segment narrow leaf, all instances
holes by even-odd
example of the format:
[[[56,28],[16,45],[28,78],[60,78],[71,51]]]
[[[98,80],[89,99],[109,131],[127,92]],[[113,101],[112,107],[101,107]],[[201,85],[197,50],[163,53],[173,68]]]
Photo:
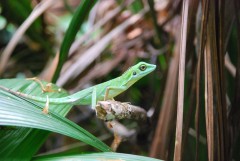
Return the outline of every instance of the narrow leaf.
[[[119,153],[107,152],[102,152],[104,153],[99,153],[81,154],[60,156],[55,154],[56,155],[43,156],[37,157],[34,159],[32,160],[37,161],[56,161],[54,160],[63,161],[77,160],[92,161],[130,161],[161,161],[161,160],[153,158],[141,156],[134,155],[128,154]]]
[[[35,103],[24,100],[7,92],[1,91],[0,96],[0,125],[5,125],[0,131],[0,145],[4,148],[0,148],[0,152],[1,158],[12,158],[14,161],[14,158],[28,160],[35,154],[46,139],[50,131],[57,132],[65,135],[70,136],[76,139],[81,140],[87,143],[90,141],[92,145],[103,151],[109,151],[108,147],[83,129],[79,127],[75,124],[64,118],[64,117],[70,109],[72,105],[50,105],[50,109],[51,111],[49,115],[45,115],[40,111],[44,105],[39,105]],[[21,79],[8,79],[6,80],[0,80],[0,85],[2,85],[13,90],[29,94],[45,97],[46,93],[42,93],[40,86],[37,82]],[[67,94],[63,89],[60,93],[56,92],[47,93],[49,96],[53,98],[66,96]],[[9,128],[5,126],[18,126]],[[53,88],[59,88],[54,85],[53,84]],[[43,81],[44,85],[47,83]]]
[[[34,103],[26,101],[21,98],[8,93],[4,91],[0,91],[0,125],[17,126],[21,126],[25,127],[34,128],[55,132],[74,138],[82,141],[95,147],[100,150],[105,151],[111,151],[109,147],[104,144],[91,134],[74,123],[63,117],[54,112],[49,112],[49,114],[43,114],[41,107]]]
[[[61,47],[60,52],[58,65],[52,80],[52,82],[56,82],[57,78],[58,78],[63,65],[68,56],[68,53],[78,31],[90,11],[92,7],[96,2],[96,0],[82,0],[80,5],[77,9],[73,17],[67,30],[63,41]]]

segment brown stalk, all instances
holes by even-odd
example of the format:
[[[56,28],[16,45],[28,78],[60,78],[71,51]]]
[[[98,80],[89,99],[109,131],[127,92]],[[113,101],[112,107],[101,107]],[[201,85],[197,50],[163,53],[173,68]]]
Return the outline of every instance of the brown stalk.
[[[240,122],[240,110],[239,106],[240,102],[240,29],[239,31],[240,25],[240,4],[239,0],[235,0],[234,2],[234,6],[236,18],[236,27],[238,28],[237,33],[237,47],[238,45],[237,52],[237,59],[236,70],[235,83],[235,87],[233,104],[231,110],[229,114],[229,123],[231,131],[230,135],[231,137],[230,147],[232,147],[230,150],[229,160],[232,159],[233,152],[233,148],[239,136]]]
[[[216,15],[216,12],[218,4],[216,4],[212,1],[210,1],[209,16],[207,30],[206,63],[206,69],[205,78],[207,75],[206,81],[207,85],[205,91],[208,95],[206,99],[207,104],[206,109],[206,118],[208,142],[208,150],[209,160],[216,160],[216,159],[224,161],[227,157],[227,154],[225,150],[227,146],[227,139],[226,112],[225,89],[225,85],[223,77],[223,64],[224,66],[223,59],[224,55],[219,52],[223,50],[219,46],[220,43],[217,40],[219,33],[222,30],[217,28],[219,26],[218,22],[218,15]],[[216,109],[213,108],[213,100],[216,100]],[[221,42],[224,40],[220,40]],[[213,80],[214,77],[214,82]]]
[[[209,1],[207,0],[203,3],[202,4],[202,10],[201,23],[200,34],[197,36],[199,36],[198,51],[198,57],[197,68],[196,85],[196,108],[195,119],[196,137],[196,155],[195,159],[196,161],[198,160],[199,144],[199,124],[200,100],[200,82],[202,70],[201,71],[202,62],[204,58],[204,50],[206,42],[206,31],[208,18],[209,6]]]
[[[214,144],[215,135],[214,134],[214,116],[213,97],[213,84],[212,71],[211,53],[209,38],[208,36],[207,40],[205,53],[204,57],[205,75],[205,106],[206,124],[207,139],[208,153],[208,160],[210,161],[214,161],[214,157],[216,159],[214,156],[215,149]],[[209,29],[208,32],[209,34]]]
[[[193,0],[189,2],[189,8],[188,19],[187,24],[188,22],[187,33],[187,39],[188,43],[186,47],[186,65],[189,57],[190,59],[191,57],[191,66],[192,64],[191,71],[193,76],[196,71],[195,61],[194,54],[194,42],[196,26],[196,17],[199,4],[199,0]],[[188,133],[190,126],[194,110],[195,97],[196,87],[196,77],[194,77],[191,81],[190,92],[185,92],[188,93],[189,93],[187,97],[189,97],[190,102],[189,104],[189,108],[185,117],[183,118],[187,118],[184,121],[183,136],[182,153],[184,157],[184,152],[187,147],[185,147],[188,137]]]
[[[185,69],[185,60],[186,54],[187,34],[188,14],[189,6],[189,2],[188,0],[184,0],[183,3],[182,19],[181,32],[181,37],[180,52],[179,70],[178,89],[178,100],[177,113],[176,132],[175,148],[174,155],[174,161],[181,161],[182,157],[182,139],[183,121],[183,117],[184,97],[184,89]]]
[[[219,49],[219,51],[215,54],[218,54],[218,64],[217,68],[220,75],[219,80],[220,81],[219,84],[220,96],[221,106],[217,106],[222,108],[218,108],[219,114],[218,120],[220,128],[219,127],[220,132],[221,142],[221,152],[220,150],[222,160],[225,161],[228,157],[228,138],[229,140],[228,134],[227,117],[227,113],[226,94],[226,88],[224,74],[224,68],[225,66],[224,59],[226,51],[225,44],[225,37],[224,33],[225,29],[224,26],[225,4],[225,0],[220,0],[219,3],[218,17],[219,23],[216,25],[220,27],[219,28],[218,32],[219,38],[217,42],[217,49]]]
[[[156,158],[160,158],[165,160],[169,157],[168,156],[169,151],[168,151],[171,139],[173,135],[173,131],[175,123],[176,112],[175,103],[176,99],[175,95],[176,95],[177,80],[177,76],[179,57],[179,50],[180,40],[178,36],[176,39],[176,45],[175,47],[173,56],[169,64],[169,68],[167,76],[166,83],[163,96],[163,101],[160,113],[159,112],[159,117],[158,122],[156,126],[157,127],[155,132],[150,151],[150,156]]]
[[[211,54],[212,60],[212,68],[213,72],[212,72],[214,79],[215,90],[217,90],[213,93],[215,93],[217,116],[215,114],[215,118],[214,121],[218,121],[213,124],[217,127],[216,129],[216,134],[217,144],[215,144],[220,146],[216,149],[218,150],[216,156],[213,158],[217,158],[216,157],[220,160],[225,161],[226,155],[224,148],[225,149],[227,143],[225,138],[227,137],[226,134],[227,129],[226,122],[226,104],[225,97],[226,99],[224,88],[225,85],[224,80],[222,75],[223,71],[223,67],[224,63],[223,62],[223,58],[221,58],[225,55],[223,53],[222,56],[220,52],[221,50],[218,43],[217,38],[220,34],[217,32],[221,31],[216,27],[220,25],[215,22],[217,18],[216,12],[217,8],[218,5],[216,3],[215,5],[213,1],[210,1],[209,23],[208,30],[209,31],[208,36],[210,43]]]
[[[219,133],[219,124],[218,124],[216,115],[213,113],[215,112],[213,102],[214,96],[218,98],[217,101],[217,107],[221,106],[221,104],[219,101],[220,97],[219,84],[219,73],[216,66],[217,56],[216,32],[215,23],[215,8],[213,2],[214,1],[210,1],[209,5],[209,15],[207,31],[207,59],[208,70],[209,68],[208,74],[207,74],[209,78],[208,81],[208,87],[209,101],[208,99],[209,105],[209,112],[207,117],[210,117],[208,121],[209,121],[209,126],[210,143],[209,150],[211,151],[210,155],[211,155],[210,159],[216,160],[221,158],[220,154],[221,144]],[[214,84],[212,84],[215,83],[215,87],[216,91],[215,92],[214,91]],[[213,91],[215,95],[213,96]],[[213,81],[213,77],[214,79],[214,83]],[[218,146],[216,145],[220,145],[220,147]]]

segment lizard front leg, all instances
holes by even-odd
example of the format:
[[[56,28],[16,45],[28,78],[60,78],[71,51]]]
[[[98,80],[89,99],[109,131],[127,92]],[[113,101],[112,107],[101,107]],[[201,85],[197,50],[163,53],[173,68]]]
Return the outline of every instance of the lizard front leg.
[[[120,93],[126,90],[126,87],[122,86],[124,87],[110,86],[108,88],[107,86],[104,97],[104,101],[108,100],[109,99],[113,99],[113,97],[108,95],[111,93],[110,92],[110,90],[114,90],[116,92]]]

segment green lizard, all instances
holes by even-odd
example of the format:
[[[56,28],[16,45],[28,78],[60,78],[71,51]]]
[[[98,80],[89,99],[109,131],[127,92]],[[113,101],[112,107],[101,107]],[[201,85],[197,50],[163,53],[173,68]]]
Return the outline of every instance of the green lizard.
[[[89,105],[91,104],[93,108],[95,108],[97,101],[112,99],[116,96],[128,89],[131,86],[140,79],[146,75],[152,72],[156,67],[156,65],[150,64],[143,62],[139,62],[139,63],[131,67],[120,76],[116,78],[97,85],[88,88],[68,96],[59,98],[48,98],[48,96],[45,98],[37,96],[34,96],[14,91],[3,86],[0,86],[0,89],[7,91],[15,95],[38,102],[46,103],[46,105],[44,109],[45,113],[48,113],[48,106],[52,104],[63,104],[70,103],[74,105]]]

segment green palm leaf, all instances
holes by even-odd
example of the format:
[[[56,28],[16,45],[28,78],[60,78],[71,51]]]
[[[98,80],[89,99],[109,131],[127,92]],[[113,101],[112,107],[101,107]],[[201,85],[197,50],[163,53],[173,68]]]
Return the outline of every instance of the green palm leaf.
[[[93,146],[102,151],[110,151],[110,148],[88,132],[72,122],[63,117],[67,114],[72,105],[50,105],[51,112],[47,115],[42,113],[42,108],[45,106],[34,102],[30,101],[14,95],[0,89],[0,125],[4,125],[5,127],[2,127],[0,131],[0,144],[2,148],[0,148],[0,154],[1,158],[8,158],[13,157],[17,159],[21,158],[25,160],[29,160],[34,155],[50,133],[46,131],[56,132],[82,141]],[[43,97],[48,94],[52,98],[65,96],[68,94],[64,91],[58,93],[54,92],[50,93],[42,93],[39,84],[33,81],[26,80],[20,79],[11,79],[7,80],[0,80],[0,85],[18,91],[30,94],[38,95]],[[18,126],[8,128],[7,126]],[[59,87],[53,86],[55,88]]]
[[[54,155],[50,155],[37,157],[33,160],[36,161],[57,161],[55,160],[62,161],[78,160],[85,161],[106,161],[110,160],[119,161],[161,161],[161,160],[153,158],[141,156],[134,155],[121,153],[105,152],[101,153],[95,153],[76,155],[71,155],[59,156],[55,154]]]

